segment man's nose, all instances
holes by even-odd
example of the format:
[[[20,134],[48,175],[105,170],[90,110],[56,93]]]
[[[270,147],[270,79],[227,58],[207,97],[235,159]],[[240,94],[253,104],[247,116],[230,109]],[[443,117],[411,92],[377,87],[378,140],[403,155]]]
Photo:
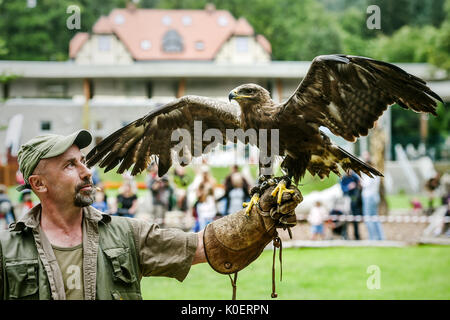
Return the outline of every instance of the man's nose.
[[[80,173],[80,177],[84,180],[85,178],[89,178],[89,180],[90,180],[92,176],[92,172],[83,162],[81,165]]]

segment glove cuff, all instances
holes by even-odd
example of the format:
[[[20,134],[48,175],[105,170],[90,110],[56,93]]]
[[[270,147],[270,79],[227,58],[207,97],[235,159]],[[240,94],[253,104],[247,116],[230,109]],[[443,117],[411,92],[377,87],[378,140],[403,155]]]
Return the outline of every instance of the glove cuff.
[[[216,271],[223,274],[229,274],[237,272],[246,267],[258,257],[267,245],[277,234],[275,222],[272,218],[260,215],[257,209],[253,208],[248,217],[245,213],[245,209],[219,219],[207,225],[204,231],[203,239],[206,258],[210,266]]]

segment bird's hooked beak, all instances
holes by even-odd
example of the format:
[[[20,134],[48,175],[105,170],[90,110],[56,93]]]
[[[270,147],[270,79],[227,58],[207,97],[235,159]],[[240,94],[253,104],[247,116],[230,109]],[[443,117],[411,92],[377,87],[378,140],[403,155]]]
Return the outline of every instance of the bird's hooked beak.
[[[231,100],[236,99],[237,95],[235,91],[231,91],[229,94],[228,98],[231,103]]]
[[[229,101],[233,100],[233,99],[237,101],[238,99],[247,98],[252,98],[252,96],[245,95],[241,95],[237,94],[238,93],[234,90],[230,92],[228,97]]]

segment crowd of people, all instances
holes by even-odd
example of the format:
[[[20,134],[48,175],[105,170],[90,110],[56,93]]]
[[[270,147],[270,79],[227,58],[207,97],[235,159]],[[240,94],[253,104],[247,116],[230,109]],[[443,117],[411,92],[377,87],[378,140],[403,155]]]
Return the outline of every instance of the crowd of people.
[[[149,203],[148,207],[147,217],[162,227],[166,226],[167,212],[177,211],[193,217],[192,231],[198,232],[203,229],[206,225],[219,217],[235,212],[242,209],[242,203],[250,200],[249,189],[249,178],[244,176],[237,165],[233,166],[229,174],[222,183],[218,183],[211,173],[210,169],[206,164],[199,167],[193,180],[186,175],[185,168],[180,166],[174,168],[174,171],[159,178],[157,165],[153,162],[148,168],[145,182],[148,193],[146,198]],[[123,183],[119,188],[117,196],[108,198],[103,184],[98,178],[94,182],[98,188],[93,206],[100,211],[113,215],[135,217],[138,212],[139,206],[137,184],[131,176],[123,175]]]
[[[340,179],[340,185],[343,196],[336,199],[333,204],[331,210],[328,210],[321,201],[316,201],[310,211],[307,219],[311,226],[311,240],[324,239],[326,226],[331,230],[332,235],[336,235],[342,239],[349,239],[348,227],[353,227],[353,240],[361,240],[359,225],[361,220],[363,220],[367,230],[369,240],[385,240],[382,224],[378,219],[378,208],[380,201],[379,189],[380,183],[380,177],[371,178],[364,174],[361,178],[351,170]],[[343,220],[338,218],[343,215],[353,215],[352,221]]]
[[[167,213],[175,210],[191,218],[192,224],[191,229],[195,232],[204,229],[207,224],[218,218],[242,209],[242,204],[250,200],[249,188],[253,182],[249,174],[243,174],[237,165],[232,166],[229,173],[222,182],[216,181],[207,165],[202,165],[197,168],[194,179],[188,176],[184,167],[178,166],[169,174],[158,177],[156,164],[152,163],[148,168],[145,182],[148,192],[147,197],[148,205],[147,216],[162,227],[166,226],[166,219]],[[332,205],[327,207],[320,201],[316,201],[310,211],[306,221],[311,225],[310,232],[312,240],[318,240],[325,239],[328,230],[328,237],[337,237],[345,240],[349,239],[360,240],[360,221],[364,221],[369,240],[385,240],[382,223],[377,219],[378,215],[380,178],[376,177],[372,178],[365,175],[361,177],[351,171],[342,177],[339,181],[343,196],[336,199]],[[93,207],[105,213],[118,216],[135,217],[139,210],[139,200],[137,184],[134,178],[128,175],[123,175],[123,180],[116,196],[108,196],[96,169],[93,170],[93,181],[97,188]],[[20,193],[18,205],[13,204],[8,196],[6,187],[0,184],[0,229],[5,229],[9,223],[14,222],[35,205],[32,200],[31,191],[25,190]],[[350,221],[338,218],[343,215],[351,215],[355,218]],[[420,206],[420,201],[416,200],[417,204],[414,210]],[[411,203],[414,207],[414,198]],[[350,228],[354,231],[349,233]]]

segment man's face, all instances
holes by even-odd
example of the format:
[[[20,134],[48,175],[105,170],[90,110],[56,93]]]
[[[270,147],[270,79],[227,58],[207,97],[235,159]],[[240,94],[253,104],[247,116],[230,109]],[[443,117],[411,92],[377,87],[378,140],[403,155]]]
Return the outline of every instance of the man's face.
[[[92,204],[95,199],[95,190],[91,179],[92,173],[85,165],[85,158],[77,146],[73,144],[66,152],[59,156],[41,160],[35,173],[41,176],[45,185],[47,194],[49,198],[59,202],[63,201],[79,207],[84,207]]]

